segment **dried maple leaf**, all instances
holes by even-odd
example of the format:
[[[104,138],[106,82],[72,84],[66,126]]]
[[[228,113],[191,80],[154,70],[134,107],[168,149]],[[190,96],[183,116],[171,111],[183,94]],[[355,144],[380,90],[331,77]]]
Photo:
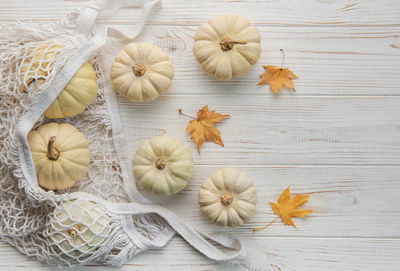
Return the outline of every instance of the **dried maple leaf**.
[[[230,117],[230,115],[224,115],[217,113],[213,110],[214,111],[209,111],[207,106],[203,106],[197,113],[197,119],[187,115],[183,114],[181,108],[178,113],[194,119],[189,122],[189,124],[186,128],[187,132],[191,133],[191,138],[197,146],[197,149],[200,155],[200,148],[204,141],[211,141],[220,145],[224,146],[220,133],[215,127],[214,125],[222,120],[223,118]]]
[[[277,203],[269,202],[270,205],[274,213],[280,217],[283,223],[290,225],[296,228],[296,227],[292,220],[293,217],[305,217],[312,212],[312,210],[304,209],[297,209],[301,206],[308,201],[309,195],[296,195],[291,198],[290,191],[290,187],[287,187],[281,194],[279,198]],[[278,218],[275,218],[272,222],[261,228],[253,229],[253,231],[263,229],[267,227],[274,222]]]
[[[282,65],[279,67],[271,65],[265,65],[263,67],[265,71],[264,73],[260,74],[261,81],[256,85],[267,84],[269,84],[275,95],[283,86],[285,86],[295,91],[292,80],[295,78],[298,78],[292,71],[287,68],[282,68]],[[282,63],[283,65],[284,57],[284,53]],[[282,49],[280,51],[284,52]]]
[[[287,187],[282,193],[278,199],[278,203],[269,202],[270,205],[274,213],[280,216],[283,223],[290,225],[296,228],[296,227],[292,220],[292,217],[305,217],[312,212],[312,210],[304,209],[297,209],[301,206],[308,201],[309,195],[296,195],[290,199],[290,187]]]

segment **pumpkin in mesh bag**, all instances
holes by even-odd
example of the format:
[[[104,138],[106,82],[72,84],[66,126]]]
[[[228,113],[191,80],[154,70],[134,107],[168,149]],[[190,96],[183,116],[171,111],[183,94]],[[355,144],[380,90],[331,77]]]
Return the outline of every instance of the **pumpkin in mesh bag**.
[[[44,113],[46,117],[51,119],[69,117],[75,116],[83,112],[88,105],[92,103],[96,96],[98,90],[96,82],[96,75],[92,66],[87,61],[75,74],[58,96]],[[47,45],[40,46],[28,53],[28,57],[24,61],[19,71],[21,84],[20,91],[37,91],[42,84],[46,81],[53,68],[56,58],[60,53],[62,46],[53,44],[52,45],[46,44]]]
[[[71,125],[66,123],[61,124],[55,123],[49,123],[40,126],[37,130],[30,131],[28,135],[28,143],[30,147],[38,181],[41,187],[50,190],[59,190],[71,187],[79,180],[87,174],[90,161],[90,152],[88,148],[88,142],[84,134]]]
[[[48,237],[51,246],[58,252],[65,256],[82,259],[91,255],[99,248],[108,236],[110,229],[110,218],[106,213],[99,205],[92,201],[87,201],[78,199],[74,200],[65,201],[58,205],[54,211],[50,216],[50,221],[45,232]]]

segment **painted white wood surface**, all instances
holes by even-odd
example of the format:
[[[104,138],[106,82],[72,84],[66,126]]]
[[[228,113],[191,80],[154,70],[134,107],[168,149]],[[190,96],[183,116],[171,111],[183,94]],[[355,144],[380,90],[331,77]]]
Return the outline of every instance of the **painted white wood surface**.
[[[165,132],[184,141],[195,153],[195,149],[184,129],[189,120],[177,114],[179,107],[192,116],[204,103],[222,113],[232,114],[231,118],[218,125],[225,144],[224,148],[211,143],[204,143],[201,155],[195,154],[195,174],[191,183],[183,192],[167,200],[154,200],[173,210],[191,225],[209,233],[224,230],[207,222],[202,216],[197,205],[197,192],[202,181],[219,167],[234,166],[244,170],[254,181],[259,193],[259,201],[256,214],[246,226],[229,230],[248,244],[252,270],[400,270],[400,204],[398,197],[400,186],[400,3],[396,0],[311,0],[305,1],[283,0],[202,0],[164,0],[162,6],[152,12],[149,25],[139,39],[153,42],[167,51],[174,64],[175,78],[170,92],[151,103],[132,104],[120,98],[121,111],[132,156],[141,140]],[[198,24],[218,13],[234,12],[247,17],[257,26],[261,33],[263,53],[259,63],[243,78],[228,82],[219,82],[204,74],[192,55],[193,34]],[[226,270],[197,253],[177,236],[165,249],[143,253],[118,270]],[[57,19],[84,3],[79,1],[22,1],[0,0],[0,23],[10,23],[15,19]],[[294,193],[312,193],[307,206],[315,211],[306,219],[295,219],[297,230],[276,222],[266,230],[253,233],[250,228],[261,226],[275,218],[266,202],[276,200],[282,190],[290,184]],[[285,91],[274,97],[266,86],[255,87],[262,64],[279,64],[281,59],[280,47],[286,50],[286,65],[295,71],[300,78],[295,81],[296,93]],[[0,270],[56,270],[24,256],[5,243],[0,243]],[[100,23],[128,27],[140,14],[135,10],[121,10],[117,14],[105,13],[98,18]],[[73,270],[109,270],[109,267],[85,266]]]

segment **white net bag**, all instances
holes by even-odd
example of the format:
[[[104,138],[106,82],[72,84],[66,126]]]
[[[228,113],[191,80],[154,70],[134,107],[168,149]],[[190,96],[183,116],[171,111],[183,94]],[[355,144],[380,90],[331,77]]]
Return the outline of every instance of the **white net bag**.
[[[244,252],[239,241],[227,235],[206,236],[188,227],[175,214],[160,206],[154,205],[137,191],[131,171],[130,159],[125,152],[124,142],[115,94],[109,78],[110,55],[105,53],[113,50],[115,44],[123,44],[137,36],[143,27],[150,9],[159,1],[97,1],[91,6],[74,12],[66,19],[53,23],[18,23],[1,26],[0,51],[0,207],[0,237],[26,255],[50,264],[65,266],[93,263],[120,265],[141,251],[153,248],[161,248],[177,233],[203,254],[213,260],[224,261],[243,258]],[[46,191],[39,187],[27,138],[29,131],[54,120],[47,119],[42,115],[78,70],[88,60],[95,69],[98,92],[96,99],[85,111],[75,117],[58,119],[57,123],[71,123],[88,138],[91,159],[87,175],[72,187],[62,191]],[[143,5],[142,17],[129,35],[112,28],[101,29],[93,27],[97,14],[100,10]],[[215,243],[236,250],[233,254],[224,252],[216,247]],[[108,34],[118,39],[106,39]]]

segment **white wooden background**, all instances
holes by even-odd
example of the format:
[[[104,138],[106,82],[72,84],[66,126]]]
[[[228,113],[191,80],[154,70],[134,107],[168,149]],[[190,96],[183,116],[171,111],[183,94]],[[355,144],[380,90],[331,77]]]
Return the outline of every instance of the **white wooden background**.
[[[174,64],[175,78],[169,92],[153,102],[134,105],[120,98],[120,104],[132,155],[141,140],[164,132],[180,139],[190,146],[195,154],[195,174],[189,186],[182,193],[160,202],[177,213],[188,223],[208,233],[224,230],[209,223],[202,217],[197,204],[197,192],[202,181],[219,167],[234,166],[243,170],[253,179],[258,190],[258,209],[251,222],[242,227],[228,230],[252,246],[258,247],[257,251],[248,251],[256,260],[254,270],[400,270],[400,1],[396,0],[192,0],[164,0],[162,6],[152,11],[148,25],[139,40],[152,42],[166,50]],[[227,82],[216,81],[202,72],[192,53],[193,35],[199,24],[215,15],[232,12],[249,18],[261,32],[263,52],[258,64],[243,78]],[[145,252],[117,270],[222,270],[223,268],[200,255],[177,236],[163,250]],[[217,126],[221,131],[225,147],[206,142],[199,156],[184,129],[189,120],[177,114],[179,108],[192,115],[204,104],[222,113],[232,114],[232,118]],[[0,23],[9,23],[16,19],[57,19],[84,3],[77,1],[26,1],[0,0]],[[266,202],[276,200],[282,190],[290,184],[294,193],[311,193],[309,201],[305,206],[314,210],[307,219],[295,219],[297,230],[277,222],[265,230],[253,233],[250,228],[259,227],[275,218]],[[286,50],[286,63],[300,78],[295,81],[296,93],[285,91],[273,96],[268,86],[256,87],[262,64],[280,65],[281,59],[280,47]],[[0,242],[0,270],[54,270],[34,260],[27,258],[5,243]],[[136,10],[122,10],[117,13],[100,15],[98,23],[128,26],[140,16]],[[109,267],[87,266],[73,270],[108,270]]]

